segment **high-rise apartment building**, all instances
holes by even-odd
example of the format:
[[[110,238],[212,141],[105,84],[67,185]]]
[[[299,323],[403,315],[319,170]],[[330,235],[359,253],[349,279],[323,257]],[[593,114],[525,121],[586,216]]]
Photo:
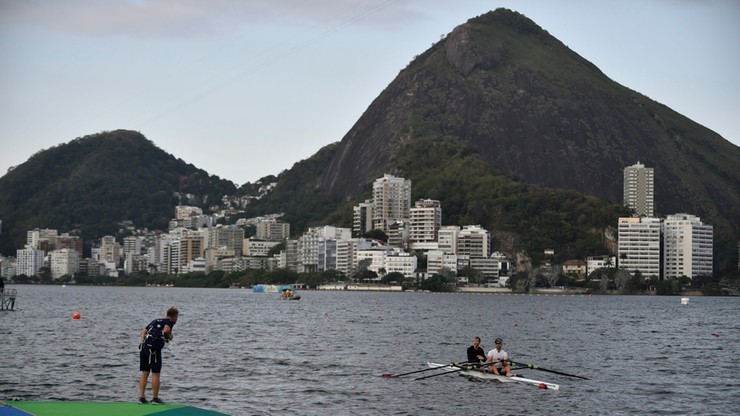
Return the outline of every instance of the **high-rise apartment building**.
[[[458,250],[458,235],[460,232],[460,227],[453,225],[449,225],[440,228],[438,232],[438,249],[444,253],[449,254],[457,254]]]
[[[326,267],[331,267],[336,268],[337,260],[337,246],[335,242],[339,240],[351,240],[351,230],[348,228],[343,228],[331,226],[320,227],[310,228],[298,239],[297,250],[297,264],[298,272],[317,272],[328,270]]]
[[[415,202],[414,206],[410,210],[409,233],[409,239],[412,249],[437,249],[438,234],[442,221],[442,214],[440,201],[436,200],[424,199]]]
[[[261,221],[256,224],[256,238],[261,240],[274,241],[283,241],[290,237],[290,223],[280,222],[273,219],[271,220],[267,220]]]
[[[235,226],[225,226],[219,225],[219,226],[208,229],[208,248],[224,248],[233,249],[236,257],[242,256],[243,242],[245,235],[243,228]]]
[[[676,214],[667,216],[663,223],[663,232],[664,250],[663,261],[664,278],[686,276],[690,277],[705,276],[711,276],[713,271],[713,227],[701,222],[700,218],[687,214]]]
[[[648,168],[639,162],[634,165],[624,168],[623,195],[623,201],[624,205],[634,210],[637,217],[654,217],[654,172],[653,168]]]
[[[489,257],[491,244],[490,233],[478,225],[469,225],[463,227],[458,234],[457,247],[457,255],[467,255],[473,258],[484,258]]]
[[[23,249],[16,250],[16,260],[17,274],[19,275],[34,276],[44,265],[44,252],[28,245]]]
[[[357,237],[361,237],[364,233],[373,229],[373,204],[372,200],[367,200],[364,202],[359,204],[353,208],[353,234]]]
[[[632,273],[639,271],[646,278],[652,276],[661,277],[661,219],[649,217],[638,218],[634,217],[620,217],[618,225],[618,267]]]
[[[373,184],[372,229],[378,229],[387,233],[391,224],[400,221],[408,221],[411,204],[411,181],[407,179],[396,177],[386,173],[382,178],[377,178]]]
[[[122,246],[116,241],[114,236],[104,236],[101,240],[101,244],[99,250],[99,260],[103,262],[117,264],[123,253]]]
[[[55,250],[50,252],[50,271],[52,279],[58,279],[65,275],[72,276],[79,271],[79,261],[80,257],[78,252],[76,250],[64,248],[66,249]]]

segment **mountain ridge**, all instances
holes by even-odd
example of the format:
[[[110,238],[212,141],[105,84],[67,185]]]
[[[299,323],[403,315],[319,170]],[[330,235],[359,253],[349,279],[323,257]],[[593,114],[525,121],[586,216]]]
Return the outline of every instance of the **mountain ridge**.
[[[482,224],[504,239],[507,250],[540,253],[543,248],[557,248],[563,257],[606,254],[601,241],[605,228],[616,226],[616,216],[627,215],[621,207],[622,169],[639,161],[655,169],[656,204],[659,215],[688,212],[715,226],[716,268],[729,270],[736,255],[736,243],[740,238],[740,148],[669,108],[611,80],[595,66],[521,14],[503,8],[468,20],[419,55],[379,94],[340,142],[332,143],[277,176],[278,184],[270,194],[248,206],[244,216],[283,212],[294,233],[321,224],[351,225],[351,206],[370,196],[371,181],[387,172],[413,180],[413,198],[441,199],[445,224]],[[203,188],[230,190],[234,185],[218,187],[219,180],[192,166],[186,171],[177,163],[171,166],[192,186],[202,180]],[[7,175],[0,178],[0,218],[4,219],[2,208]],[[182,191],[179,181],[168,180],[165,190]],[[157,215],[172,215],[170,208]],[[157,222],[147,218],[142,225]],[[244,184],[240,192],[253,188]],[[32,184],[36,179],[24,174]]]
[[[572,51],[525,16],[507,9],[498,9],[467,21],[412,61],[380,94],[340,142],[338,150],[322,181],[325,192],[345,198],[356,193],[386,171],[402,173],[402,167],[392,165],[393,155],[417,138],[432,136],[455,138],[468,145],[506,175],[534,185],[557,189],[571,189],[618,203],[622,198],[623,169],[639,161],[655,169],[656,215],[689,212],[714,225],[716,234],[725,242],[740,237],[740,149],[710,130],[639,93],[613,81],[589,61]]]

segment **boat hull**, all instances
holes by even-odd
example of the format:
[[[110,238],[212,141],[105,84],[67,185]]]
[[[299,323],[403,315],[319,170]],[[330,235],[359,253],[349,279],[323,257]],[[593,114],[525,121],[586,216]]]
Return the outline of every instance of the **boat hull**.
[[[544,385],[547,389],[555,390],[559,390],[559,385],[543,381],[526,378],[518,376],[510,377],[494,374],[473,369],[459,371],[463,367],[451,366],[447,364],[443,364],[428,362],[428,366],[432,368],[439,368],[448,371],[457,371],[459,375],[479,379],[496,381],[504,383],[511,383],[515,382],[536,385],[540,387]]]

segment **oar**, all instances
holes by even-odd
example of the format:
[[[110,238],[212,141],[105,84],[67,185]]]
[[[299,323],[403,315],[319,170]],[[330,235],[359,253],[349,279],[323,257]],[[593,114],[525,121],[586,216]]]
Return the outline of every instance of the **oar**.
[[[392,378],[399,377],[412,374],[434,370],[443,369],[449,367],[456,367],[460,365],[475,362],[479,362],[476,360],[474,361],[466,361],[458,363],[450,363],[449,365],[437,367],[433,367],[409,372],[400,374],[388,373],[382,374],[383,377],[387,377]]]
[[[577,375],[570,374],[554,370],[543,368],[536,365],[517,362],[509,360],[510,363],[514,365],[522,366],[526,368],[533,369],[546,372],[572,377],[586,380],[590,380],[589,378]]]
[[[472,366],[464,366],[454,370],[446,371],[442,373],[435,374],[427,376],[416,378],[413,380],[420,380],[438,376],[453,373],[455,373],[468,370],[472,370],[475,368]],[[446,367],[437,367],[440,368],[446,368],[449,366],[444,366]],[[460,366],[456,366],[454,367],[458,367]]]

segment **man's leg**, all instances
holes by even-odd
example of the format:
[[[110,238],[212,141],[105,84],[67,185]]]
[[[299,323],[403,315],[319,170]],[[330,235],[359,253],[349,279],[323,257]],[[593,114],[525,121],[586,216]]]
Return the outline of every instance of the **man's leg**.
[[[153,398],[158,398],[158,394],[160,385],[160,373],[152,373],[152,386]]]
[[[143,371],[141,372],[140,383],[140,396],[141,398],[145,397],[145,393],[149,372],[147,371]],[[159,381],[159,378],[157,373],[157,381]]]

